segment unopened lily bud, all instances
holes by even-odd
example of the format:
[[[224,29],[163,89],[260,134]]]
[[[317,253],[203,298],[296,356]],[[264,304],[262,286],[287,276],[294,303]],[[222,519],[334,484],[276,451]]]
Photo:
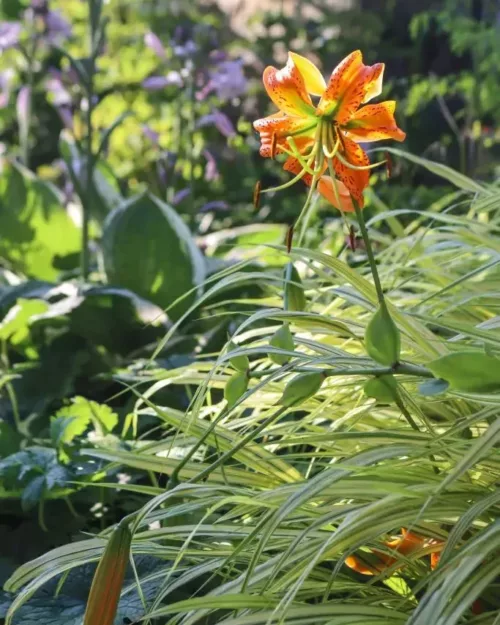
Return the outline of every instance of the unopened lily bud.
[[[285,309],[289,311],[303,311],[306,307],[306,300],[303,285],[299,274],[293,263],[289,263],[285,266],[284,273],[285,282],[284,291]]]
[[[256,209],[258,209],[260,205],[261,186],[261,182],[257,181],[254,187],[253,198],[253,204]]]
[[[244,393],[247,391],[249,382],[247,374],[242,372],[237,372],[230,377],[226,384],[224,391],[224,397],[227,401],[228,407],[234,406]]]
[[[382,304],[371,319],[366,329],[365,336],[365,343],[368,354],[372,359],[381,364],[387,366],[391,366],[398,362],[400,357],[400,333],[389,312],[386,305]]]
[[[293,351],[295,347],[293,337],[289,328],[288,323],[285,323],[275,332],[270,341],[270,346],[289,351]],[[284,365],[290,360],[290,356],[276,353],[269,353],[269,356],[272,361],[279,365]]]
[[[121,591],[129,559],[132,534],[128,525],[124,523],[118,525],[113,531],[95,572],[91,587],[84,618],[84,625],[113,625],[116,614]]]
[[[284,390],[282,397],[278,403],[283,406],[290,407],[298,405],[316,394],[322,386],[325,376],[322,372],[311,372],[297,375],[289,381]]]
[[[233,356],[230,356],[230,362],[234,369],[241,372],[246,372],[249,368],[250,364],[249,359],[246,355],[237,355]],[[229,344],[228,351],[232,352],[238,349],[238,346],[231,341]]]

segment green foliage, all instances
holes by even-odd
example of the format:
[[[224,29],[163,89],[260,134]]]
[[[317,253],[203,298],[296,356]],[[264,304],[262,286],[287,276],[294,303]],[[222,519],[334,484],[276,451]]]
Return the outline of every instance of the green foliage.
[[[111,214],[104,228],[103,250],[106,273],[110,283],[127,288],[165,308],[171,317],[178,318],[188,309],[194,298],[205,275],[205,267],[203,257],[194,242],[188,229],[172,208],[151,195],[142,195],[130,200]]]
[[[56,189],[14,164],[3,162],[0,178],[0,227],[2,234],[0,245],[0,252],[16,270],[23,272],[30,277],[48,280],[54,279],[59,273],[58,266],[62,265],[76,267],[80,242],[78,229],[67,214]]]
[[[479,351],[463,351],[449,354],[433,361],[428,364],[429,369],[433,372],[436,377],[441,378],[450,384],[450,387],[458,391],[475,392],[479,393],[500,391],[500,359]]]

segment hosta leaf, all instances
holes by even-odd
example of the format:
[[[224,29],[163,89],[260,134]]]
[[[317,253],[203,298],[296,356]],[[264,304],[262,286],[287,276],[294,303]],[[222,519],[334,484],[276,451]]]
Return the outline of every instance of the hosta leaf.
[[[34,175],[15,165],[4,161],[0,167],[0,230],[2,234],[0,241],[0,252],[16,268],[32,277],[50,280],[56,278],[59,273],[57,266],[63,257],[72,257],[72,262],[66,263],[69,268],[77,265],[80,246],[80,236],[78,228],[69,217],[56,190],[50,185],[38,179]]]
[[[205,274],[205,265],[202,254],[197,247],[187,227],[177,213],[170,207],[151,195],[145,194],[131,199],[113,212],[106,221],[103,242],[104,262],[107,276],[110,283],[128,288],[164,308],[169,308],[169,316],[177,318],[183,314],[192,303]],[[172,308],[168,307],[189,292],[191,293]]]

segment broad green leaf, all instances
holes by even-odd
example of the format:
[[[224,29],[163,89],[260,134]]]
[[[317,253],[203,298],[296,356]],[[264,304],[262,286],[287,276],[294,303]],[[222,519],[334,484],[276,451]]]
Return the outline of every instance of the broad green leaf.
[[[444,379],[454,390],[477,393],[500,391],[500,359],[491,356],[482,351],[464,351],[452,353],[430,362],[427,366],[436,377]]]
[[[107,276],[110,283],[128,288],[164,308],[168,308],[168,315],[176,319],[189,308],[204,278],[205,266],[202,255],[196,246],[187,227],[173,209],[153,196],[144,194],[128,201],[110,215],[105,225],[103,242],[104,262]]]
[[[4,160],[0,164],[0,230],[2,234],[0,241],[0,252],[17,269],[32,277],[48,280],[55,279],[58,275],[57,264],[66,257],[73,259],[68,266],[76,266],[78,262],[78,252],[80,248],[80,237],[79,230],[67,214],[55,189],[50,185],[38,179],[32,174],[19,167]]]
[[[0,323],[0,340],[10,341],[13,344],[18,344],[24,341],[28,336],[30,331],[29,326],[31,318],[44,312],[48,309],[48,305],[45,301],[37,299],[19,299],[14,307],[10,309],[8,313]]]

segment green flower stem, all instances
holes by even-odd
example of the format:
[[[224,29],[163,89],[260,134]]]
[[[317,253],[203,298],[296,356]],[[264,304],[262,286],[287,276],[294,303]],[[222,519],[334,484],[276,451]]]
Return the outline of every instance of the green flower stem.
[[[377,294],[377,298],[380,306],[385,306],[385,300],[375,259],[368,232],[366,226],[362,210],[356,200],[352,197],[352,201],[366,250],[368,259]]]
[[[393,366],[387,367],[372,367],[345,369],[320,369],[312,367],[298,367],[293,369],[294,373],[320,372],[326,377],[345,376],[380,376],[393,374],[400,375],[409,375],[427,378],[433,378],[434,376],[431,371],[421,366],[402,363],[397,363]],[[276,368],[260,371],[252,371],[248,374],[250,378],[260,378],[265,377],[278,371],[282,368]],[[283,370],[283,374],[289,372]]]

